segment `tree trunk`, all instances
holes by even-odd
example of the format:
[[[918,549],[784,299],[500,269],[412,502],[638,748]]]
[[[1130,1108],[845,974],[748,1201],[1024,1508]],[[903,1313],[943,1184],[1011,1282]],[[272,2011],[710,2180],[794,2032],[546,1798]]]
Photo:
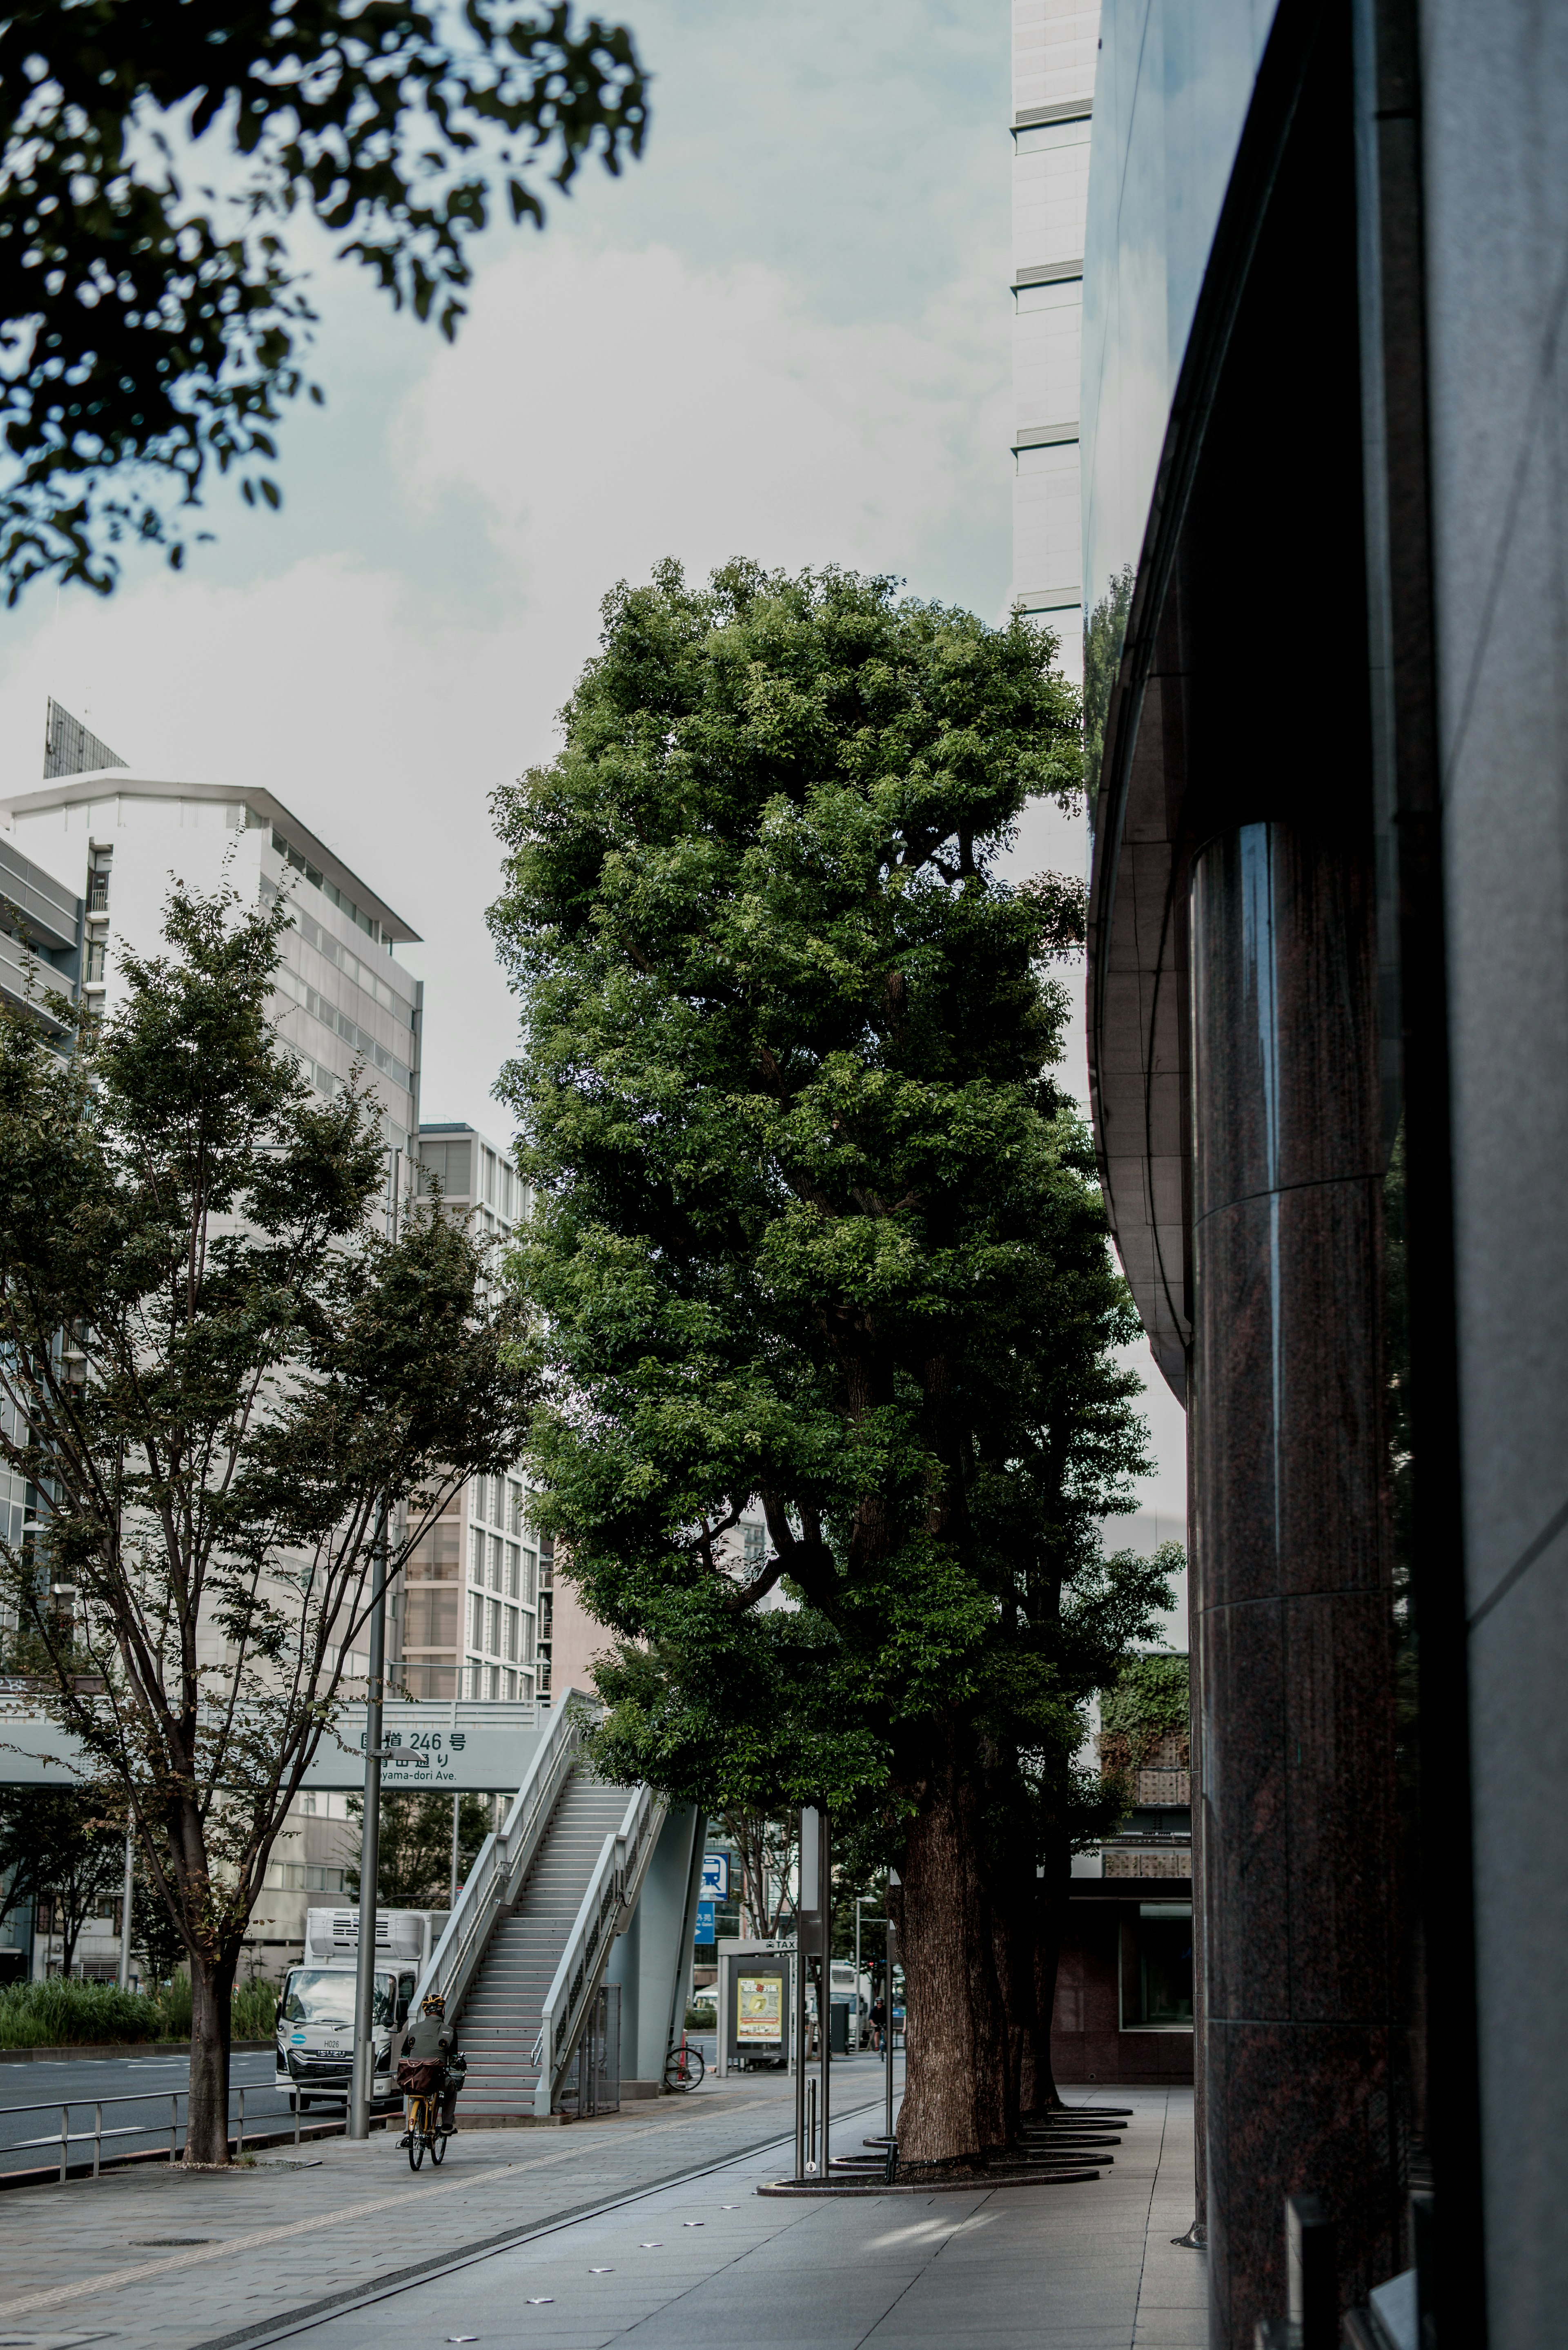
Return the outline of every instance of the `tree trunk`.
[[[981,1809],[977,1786],[950,1763],[909,1831],[903,1868],[900,1954],[906,1979],[906,2091],[897,2131],[900,2158],[922,2161],[971,2157],[1004,2143],[1005,2029],[981,1861]]]
[[[1004,2144],[1016,2140],[1021,2112],[1031,2110],[1035,2028],[1033,1881],[1027,1869],[1029,1841],[1025,1838],[1002,1860],[1001,1879],[991,1889],[996,1966],[1005,2038],[1002,2125]]]
[[[189,2164],[219,2165],[228,2163],[228,2106],[232,1995],[238,1956],[237,1947],[220,1959],[204,1952],[191,1959],[192,2009],[188,2131],[184,2159]]]

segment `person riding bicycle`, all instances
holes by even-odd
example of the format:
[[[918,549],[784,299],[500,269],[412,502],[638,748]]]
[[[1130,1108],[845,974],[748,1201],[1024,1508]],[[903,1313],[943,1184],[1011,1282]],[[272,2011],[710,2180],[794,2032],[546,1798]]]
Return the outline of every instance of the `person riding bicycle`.
[[[420,2017],[410,2026],[401,2046],[396,2076],[398,2085],[407,2097],[441,2095],[440,2128],[449,2133],[454,2126],[455,2103],[465,2066],[460,2054],[454,2050],[455,2029],[445,2021],[445,1996],[432,1991],[421,2001]],[[399,2145],[407,2146],[410,2133],[406,2132]]]

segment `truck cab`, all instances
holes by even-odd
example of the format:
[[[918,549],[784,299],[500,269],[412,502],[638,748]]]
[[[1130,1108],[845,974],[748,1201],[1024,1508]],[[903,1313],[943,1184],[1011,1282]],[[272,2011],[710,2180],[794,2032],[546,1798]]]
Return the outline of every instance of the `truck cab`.
[[[307,1913],[304,1961],[287,1971],[276,2015],[275,2082],[294,2109],[307,2111],[313,2104],[347,2105],[351,2082],[358,1940],[358,1909],[312,1910]],[[396,2106],[394,2043],[407,2023],[418,1985],[447,1921],[447,1911],[389,1911],[378,1913],[372,2020],[372,2104]]]

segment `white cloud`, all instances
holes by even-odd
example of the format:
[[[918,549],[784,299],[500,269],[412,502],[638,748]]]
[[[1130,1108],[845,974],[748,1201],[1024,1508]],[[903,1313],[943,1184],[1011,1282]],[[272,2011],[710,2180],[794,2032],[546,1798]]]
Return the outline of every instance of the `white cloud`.
[[[971,287],[950,289],[941,324],[826,325],[804,313],[787,278],[760,265],[696,270],[666,247],[634,255],[564,238],[515,249],[483,273],[471,328],[454,348],[435,348],[390,432],[391,474],[417,545],[436,536],[481,586],[469,595],[345,552],[307,555],[263,577],[229,584],[159,573],[101,604],[75,595],[14,644],[0,668],[0,778],[14,791],[37,779],[45,694],[54,692],[144,772],[271,786],[426,936],[410,959],[427,978],[425,1111],[500,1122],[488,1091],[514,1036],[514,1016],[482,923],[498,867],[485,802],[493,786],[553,751],[555,715],[597,638],[597,600],[618,577],[644,577],[659,556],[674,553],[695,577],[735,553],[789,567],[826,562],[910,574],[921,593],[941,591],[941,534],[988,508],[1006,548],[1005,340]]]

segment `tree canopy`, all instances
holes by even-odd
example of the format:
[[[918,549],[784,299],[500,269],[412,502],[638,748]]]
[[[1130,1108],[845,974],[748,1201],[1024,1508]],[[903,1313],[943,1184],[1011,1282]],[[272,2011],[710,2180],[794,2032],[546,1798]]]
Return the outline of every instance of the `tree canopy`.
[[[146,1875],[167,1906],[189,1961],[195,2004],[191,2158],[224,2160],[228,1990],[275,1839],[320,1742],[364,1670],[374,1577],[391,1579],[444,1498],[472,1472],[502,1471],[518,1457],[530,1404],[528,1376],[506,1360],[513,1309],[485,1306],[485,1251],[438,1200],[409,1209],[394,1230],[379,1107],[356,1081],[321,1101],[273,1026],[274,987],[290,904],[243,909],[230,890],[200,897],[175,886],[168,904],[165,954],[122,958],[126,997],[102,1027],[82,1024],[67,1057],[25,1010],[0,1012],[0,1459],[37,1491],[36,1523],[18,1545],[0,1544],[23,1665],[46,1679],[53,1711],[86,1750],[88,1791],[109,1816],[132,1820]]]
[[[238,472],[244,496],[277,504],[275,429],[285,405],[307,387],[302,361],[316,314],[287,233],[295,214],[307,214],[401,307],[454,334],[472,273],[468,249],[504,182],[513,218],[544,222],[533,166],[563,190],[592,154],[612,172],[641,150],[647,124],[646,81],[627,28],[575,15],[568,0],[475,0],[434,11],[400,0],[214,0],[168,8],[133,0],[31,0],[0,22],[0,417],[6,461],[0,484],[0,574],[10,603],[40,574],[110,588],[126,539],[165,544],[178,563],[189,539],[169,503],[195,504],[209,466]]]
[[[508,876],[491,923],[524,1003],[524,1048],[503,1080],[544,1205],[512,1261],[536,1322],[543,1391],[531,1461],[574,1583],[620,1644],[597,1678],[611,1711],[597,1746],[604,1768],[725,1811],[826,1800],[844,1826],[879,1835],[932,1918],[988,1908],[962,1872],[983,1864],[985,1803],[1019,1804],[1030,1756],[1061,1776],[1085,1734],[1081,1700],[1118,1644],[1148,1634],[1164,1572],[1103,1554],[1098,1526],[1145,1466],[1134,1377],[1114,1358],[1137,1325],[1109,1253],[1087,1132],[1054,1082],[1068,996],[1051,965],[1082,941],[1082,885],[1056,875],[1009,882],[1000,862],[1032,797],[1075,803],[1083,789],[1077,700],[1054,667],[1054,641],[1016,615],[1003,629],[836,570],[790,577],[737,561],[697,588],[671,564],[606,599],[603,643],[566,708],[561,755],[496,797]],[[739,1527],[760,1509],[767,1540],[749,1561]]]

